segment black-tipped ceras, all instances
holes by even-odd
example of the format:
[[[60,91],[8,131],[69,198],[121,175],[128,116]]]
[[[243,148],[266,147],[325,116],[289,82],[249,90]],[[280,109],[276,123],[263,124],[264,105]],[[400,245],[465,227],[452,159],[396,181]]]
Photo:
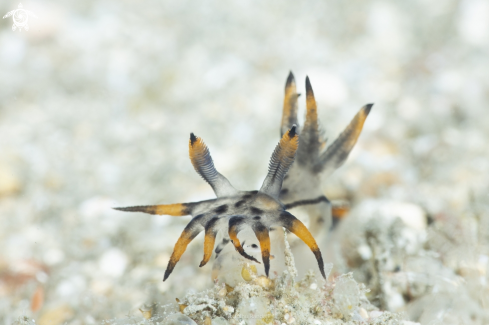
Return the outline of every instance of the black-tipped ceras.
[[[292,166],[285,179],[280,195],[280,199],[288,209],[303,205],[307,210],[310,220],[309,228],[316,234],[321,231],[328,230],[331,223],[331,204],[324,194],[321,184],[321,179],[328,176],[345,162],[354,146],[362,130],[365,121],[373,105],[369,104],[363,106],[346,128],[330,146],[326,148],[326,141],[322,139],[319,129],[317,106],[310,80],[306,76],[306,115],[305,122],[300,132],[299,146],[296,157],[296,163]],[[296,90],[295,79],[291,71],[286,81],[281,128],[281,136],[293,125],[297,125],[297,103],[299,95]]]
[[[200,266],[205,265],[210,259],[217,234],[220,230],[224,230],[236,249],[243,257],[258,262],[255,258],[246,253],[237,236],[244,227],[250,227],[254,232],[259,242],[266,275],[268,276],[270,265],[270,241],[269,232],[271,227],[284,227],[299,237],[311,249],[315,256],[322,276],[325,277],[322,255],[314,238],[304,224],[287,211],[279,198],[284,178],[292,164],[299,144],[299,138],[294,124],[285,132],[273,153],[270,161],[268,173],[259,191],[237,191],[225,177],[216,170],[208,148],[200,138],[191,133],[189,144],[189,153],[190,159],[196,171],[213,189],[218,198],[199,202],[118,208],[117,210],[163,215],[180,216],[189,215],[193,217],[184,230],[176,243],[164,276],[164,281],[168,278],[177,263],[189,244],[200,232],[205,231],[204,244],[204,255]]]

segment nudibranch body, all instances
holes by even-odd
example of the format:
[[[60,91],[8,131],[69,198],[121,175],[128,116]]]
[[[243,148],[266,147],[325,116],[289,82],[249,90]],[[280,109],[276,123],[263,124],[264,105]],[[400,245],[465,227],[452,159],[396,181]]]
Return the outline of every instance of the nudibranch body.
[[[311,249],[315,256],[322,276],[326,277],[321,253],[315,239],[303,223],[287,211],[285,206],[279,198],[284,178],[292,164],[299,144],[299,137],[296,131],[295,124],[284,133],[271,158],[268,173],[259,191],[237,191],[225,177],[216,170],[208,148],[200,138],[191,133],[189,144],[189,155],[194,168],[207,183],[212,187],[217,198],[198,202],[161,205],[115,208],[122,211],[141,212],[152,214],[178,216],[190,215],[193,217],[184,230],[176,243],[165,273],[163,281],[167,279],[189,244],[200,232],[205,231],[204,244],[204,257],[199,266],[205,265],[210,260],[218,232],[223,231],[226,239],[231,241],[238,252],[244,257],[259,263],[254,257],[246,253],[238,238],[238,233],[246,227],[251,228],[259,241],[262,259],[267,277],[270,269],[270,238],[269,233],[273,227],[283,227],[298,236]]]
[[[331,204],[324,194],[320,181],[331,174],[345,162],[357,141],[367,117],[373,104],[368,104],[362,107],[347,127],[330,146],[326,148],[326,140],[322,139],[318,121],[317,105],[309,78],[306,78],[306,116],[304,125],[299,132],[300,134],[299,144],[296,156],[296,161],[289,171],[285,178],[280,195],[280,199],[285,205],[288,210],[303,205],[309,216],[309,227],[316,236],[319,232],[329,230],[332,219]],[[291,71],[286,81],[281,128],[281,136],[293,125],[297,125],[298,95],[296,87],[295,79]]]

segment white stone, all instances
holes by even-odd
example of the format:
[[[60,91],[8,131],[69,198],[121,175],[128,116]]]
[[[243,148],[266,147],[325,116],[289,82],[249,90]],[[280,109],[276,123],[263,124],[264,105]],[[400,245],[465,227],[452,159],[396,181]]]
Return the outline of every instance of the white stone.
[[[357,248],[358,252],[362,258],[364,260],[368,260],[371,258],[372,254],[370,247],[369,247],[365,244],[361,245]]]
[[[99,267],[101,271],[107,275],[117,277],[121,276],[124,272],[127,266],[128,262],[128,258],[126,254],[117,248],[112,248],[106,252],[100,257],[99,262]]]
[[[59,296],[66,297],[68,298],[74,296],[81,294],[86,288],[86,280],[83,276],[79,275],[75,275],[61,281],[56,287],[56,291]]]
[[[363,308],[359,308],[359,313],[360,315],[364,320],[368,320],[369,318],[368,312]]]
[[[466,42],[473,45],[485,46],[487,41],[489,25],[489,3],[484,0],[470,0],[461,2],[458,26],[459,33]]]
[[[63,260],[65,256],[63,251],[55,248],[53,248],[46,251],[43,256],[45,263],[49,265],[54,265],[59,263]]]

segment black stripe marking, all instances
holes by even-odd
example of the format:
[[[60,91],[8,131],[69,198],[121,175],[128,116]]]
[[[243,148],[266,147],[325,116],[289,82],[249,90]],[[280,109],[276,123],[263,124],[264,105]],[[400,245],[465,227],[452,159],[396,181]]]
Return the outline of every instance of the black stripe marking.
[[[255,190],[256,191],[248,191],[247,194],[243,195],[242,199],[243,198],[244,199],[248,199],[252,197],[259,192]]]
[[[285,208],[286,210],[294,208],[298,206],[307,205],[311,205],[316,204],[322,202],[330,203],[330,202],[325,196],[321,196],[319,197],[314,199],[308,200],[303,200],[297,201],[287,204],[285,204]]]
[[[190,137],[191,144],[193,147],[193,145],[197,140],[196,136],[192,133],[191,132]]]
[[[236,202],[234,206],[237,208],[241,207],[244,203],[245,205],[245,200],[241,200],[237,202]]]
[[[288,135],[290,139],[294,138],[296,134],[296,125],[293,125],[291,129],[288,131]]]
[[[222,205],[214,209],[214,212],[217,214],[222,214],[228,211],[228,205],[224,204],[225,205]]]
[[[260,215],[264,213],[264,211],[260,209],[255,207],[251,207],[250,210],[252,214],[256,215]]]

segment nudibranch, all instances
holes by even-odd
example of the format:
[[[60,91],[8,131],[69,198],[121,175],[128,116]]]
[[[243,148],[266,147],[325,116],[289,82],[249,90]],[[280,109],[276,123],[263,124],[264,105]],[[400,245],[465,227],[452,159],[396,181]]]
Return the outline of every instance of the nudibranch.
[[[306,209],[309,216],[309,227],[316,236],[320,231],[329,230],[332,219],[331,203],[324,194],[321,184],[321,180],[330,175],[345,162],[354,146],[362,130],[365,121],[373,105],[369,104],[363,106],[346,128],[330,146],[326,148],[326,141],[322,137],[318,121],[317,105],[309,78],[306,77],[306,116],[304,126],[297,131],[300,135],[299,144],[296,156],[296,161],[285,178],[279,198],[285,205],[286,209],[302,206]],[[286,82],[281,125],[280,131],[282,136],[292,125],[297,125],[298,97],[294,75],[290,72]]]
[[[237,234],[246,227],[251,227],[259,242],[265,273],[268,277],[270,266],[270,240],[269,233],[273,227],[283,227],[298,236],[313,251],[321,273],[325,279],[324,265],[321,253],[315,239],[303,223],[287,211],[285,206],[279,199],[284,178],[287,172],[293,163],[299,144],[299,138],[295,124],[291,126],[284,134],[273,152],[269,165],[268,173],[259,191],[239,191],[232,186],[228,179],[218,172],[215,167],[208,148],[203,141],[192,133],[189,142],[189,156],[195,170],[212,188],[217,198],[205,201],[186,203],[115,208],[122,211],[141,212],[152,214],[176,216],[192,215],[192,219],[187,225],[176,243],[165,272],[163,282],[169,277],[190,242],[201,232],[205,231],[204,244],[204,256],[199,266],[203,266],[210,260],[218,232],[223,230],[233,244],[236,250],[244,257],[259,263],[253,256],[248,255],[242,246]]]

